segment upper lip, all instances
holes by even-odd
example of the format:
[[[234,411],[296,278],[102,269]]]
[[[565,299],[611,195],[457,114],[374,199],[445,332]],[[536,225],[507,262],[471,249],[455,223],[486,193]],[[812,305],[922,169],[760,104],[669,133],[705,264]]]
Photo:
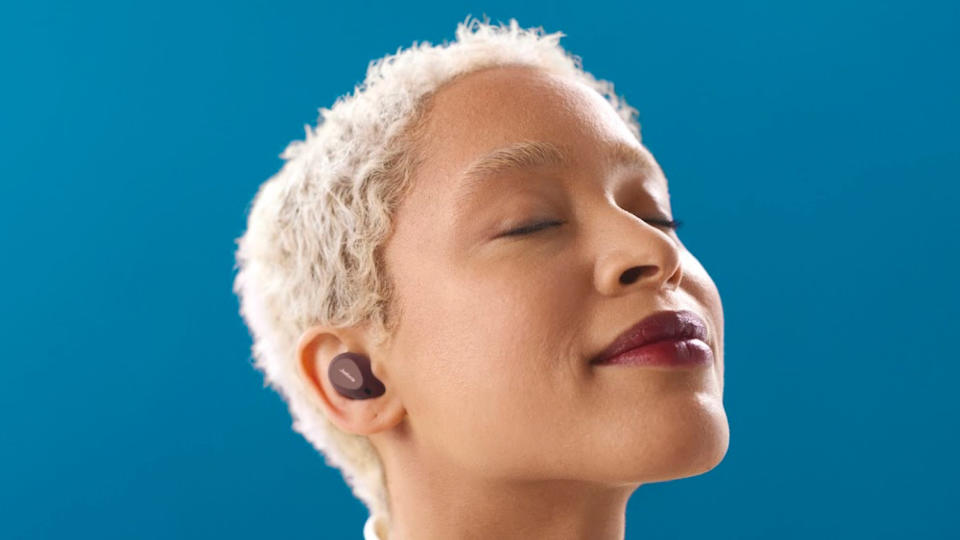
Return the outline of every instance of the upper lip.
[[[651,314],[625,330],[619,335],[601,352],[592,359],[590,363],[601,363],[624,352],[641,346],[650,343],[667,340],[698,339],[706,341],[707,335],[707,328],[702,318],[694,312],[687,310],[678,311],[662,311]]]

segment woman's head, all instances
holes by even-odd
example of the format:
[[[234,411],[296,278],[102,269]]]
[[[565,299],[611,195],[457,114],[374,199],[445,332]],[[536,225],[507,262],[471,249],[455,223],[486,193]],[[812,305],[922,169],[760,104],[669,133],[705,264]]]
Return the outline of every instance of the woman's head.
[[[323,112],[325,121],[285,151],[286,165],[258,192],[237,254],[239,270],[235,284],[244,316],[253,333],[256,364],[288,401],[298,430],[339,467],[372,513],[388,513],[384,469],[391,473],[414,456],[437,470],[489,480],[560,478],[600,484],[637,484],[690,476],[713,468],[727,451],[728,430],[723,405],[723,316],[718,291],[704,269],[663,221],[673,218],[665,176],[642,143],[634,110],[617,98],[609,82],[597,81],[557,45],[560,33],[545,36],[510,25],[495,28],[475,20],[458,26],[458,41],[446,47],[415,47],[370,67],[365,88]],[[624,329],[653,312],[682,309],[693,311],[706,321],[715,363],[693,370],[598,367],[588,361]],[[337,394],[324,374],[335,354],[348,351],[365,354],[387,391],[377,399],[351,400]],[[638,266],[645,270],[630,280],[624,274]]]

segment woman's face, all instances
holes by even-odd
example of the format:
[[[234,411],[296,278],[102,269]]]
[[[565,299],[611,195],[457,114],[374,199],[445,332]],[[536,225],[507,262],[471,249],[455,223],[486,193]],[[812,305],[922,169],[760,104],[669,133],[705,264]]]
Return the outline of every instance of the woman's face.
[[[723,404],[723,315],[718,290],[698,260],[686,249],[676,233],[658,221],[673,219],[666,178],[652,156],[632,135],[607,101],[580,83],[516,65],[474,72],[440,89],[429,113],[423,154],[426,158],[398,212],[385,255],[402,310],[401,321],[387,351],[380,355],[387,390],[404,405],[405,420],[419,450],[436,466],[449,466],[484,477],[583,479],[588,481],[648,483],[695,475],[713,468],[727,452],[729,430]],[[653,312],[684,309],[698,313],[707,325],[714,362],[704,366],[681,368],[591,365],[589,361],[624,330]],[[464,174],[469,165],[489,152],[519,141],[544,141],[562,149],[566,163],[495,172],[488,166],[469,183]],[[617,144],[636,149],[649,166],[603,160],[604,153]],[[554,222],[526,235],[501,236],[520,226]],[[620,275],[637,266],[650,268],[631,282]]]

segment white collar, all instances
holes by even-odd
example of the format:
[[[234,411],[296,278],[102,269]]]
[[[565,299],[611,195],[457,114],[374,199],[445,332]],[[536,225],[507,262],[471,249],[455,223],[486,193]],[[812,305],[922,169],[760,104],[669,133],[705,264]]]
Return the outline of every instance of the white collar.
[[[386,531],[386,523],[384,519],[378,515],[370,515],[366,521],[363,528],[363,540],[387,540]]]

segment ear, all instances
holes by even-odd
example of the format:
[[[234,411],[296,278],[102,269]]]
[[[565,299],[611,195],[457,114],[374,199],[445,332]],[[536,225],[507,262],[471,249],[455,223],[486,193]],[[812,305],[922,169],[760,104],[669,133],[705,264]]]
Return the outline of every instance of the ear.
[[[300,374],[316,394],[317,400],[322,407],[327,418],[343,431],[358,434],[366,435],[388,430],[403,420],[406,411],[399,398],[399,392],[392,388],[384,366],[384,352],[370,352],[365,345],[365,334],[361,328],[337,328],[316,324],[302,333],[297,346],[297,364]],[[348,398],[338,393],[330,381],[327,372],[334,357],[343,352],[352,352],[365,355],[370,359],[371,372],[386,386],[384,394],[375,398],[359,400]]]

